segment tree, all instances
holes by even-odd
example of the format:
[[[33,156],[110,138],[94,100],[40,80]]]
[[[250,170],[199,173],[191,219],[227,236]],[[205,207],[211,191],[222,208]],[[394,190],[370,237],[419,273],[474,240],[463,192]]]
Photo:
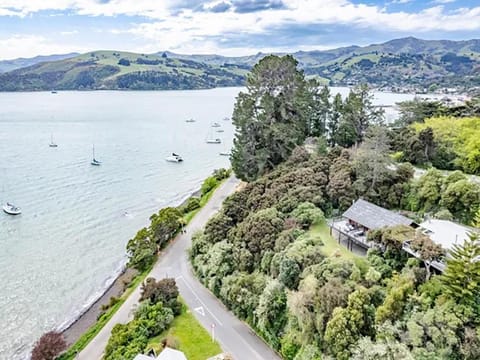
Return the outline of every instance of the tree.
[[[334,98],[331,107],[331,111],[329,120],[327,123],[328,142],[331,147],[337,146],[338,142],[338,134],[337,134],[342,115],[343,109],[343,101],[341,96],[338,92]]]
[[[423,145],[423,149],[424,149],[423,153],[426,161],[429,162],[432,157],[433,152],[434,148],[434,135],[432,127],[428,127],[422,130],[419,132],[418,137],[419,142]]]
[[[41,336],[41,337],[36,343],[32,351],[31,356],[31,360],[52,360],[54,359],[67,348],[67,345],[64,338],[62,333],[54,331],[50,331]]]
[[[236,135],[231,157],[232,167],[239,179],[250,181],[287,159],[295,146],[301,144],[307,135],[307,118],[308,110],[313,101],[313,97],[310,93],[303,73],[297,69],[297,61],[291,56],[280,57],[272,55],[264,58],[254,66],[247,78],[247,91],[239,93],[235,105],[232,120],[236,128]]]
[[[443,283],[445,287],[445,292],[459,303],[474,307],[478,307],[480,299],[480,246],[478,245],[480,240],[479,234],[475,232],[471,232],[463,244],[454,244],[452,249],[450,250],[446,268],[441,277]]]
[[[126,66],[130,66],[130,60],[125,58],[121,58],[118,62],[119,65]]]
[[[389,339],[387,340],[379,340],[375,342],[365,336],[364,338],[360,339],[352,354],[352,360],[414,360],[414,358],[411,354],[407,346],[398,341]]]
[[[173,311],[177,310],[177,302],[179,293],[178,288],[176,284],[175,279],[171,278],[167,278],[156,281],[155,278],[150,277],[145,280],[141,287],[141,294],[140,301],[148,300],[152,304],[162,303],[164,306],[172,308]]]
[[[262,332],[269,343],[276,349],[278,349],[280,344],[279,341],[281,332],[286,324],[286,315],[285,310],[287,301],[284,286],[277,281],[279,280],[272,280],[267,283],[265,288],[259,299],[259,303],[255,313],[257,320],[258,329]]]
[[[354,166],[357,178],[357,184],[360,182],[364,188],[360,193],[371,194],[377,191],[378,187],[377,184],[381,183],[392,176],[392,171],[388,168],[391,163],[391,159],[389,156],[389,142],[386,129],[384,127],[376,126],[372,126],[367,131],[364,142],[362,143],[354,157]]]
[[[445,251],[442,246],[433,242],[429,236],[417,231],[410,245],[412,249],[417,253],[420,258],[424,263],[427,274],[426,275],[426,280],[430,279],[431,270],[430,272],[432,261],[439,261],[445,256]]]
[[[450,211],[454,217],[461,220],[466,223],[470,223],[473,219],[475,212],[480,206],[480,186],[477,184],[467,179],[465,179],[449,184],[441,195],[440,205]]]
[[[161,247],[169,240],[175,236],[180,229],[183,223],[183,218],[181,212],[176,208],[171,207],[167,207],[160,210],[158,214],[153,214],[150,218],[151,222],[150,226],[153,240]]]
[[[368,87],[365,84],[352,89],[345,100],[343,107],[343,122],[349,125],[349,128],[353,130],[353,140],[356,148],[361,141],[362,141],[369,126],[373,124],[380,124],[383,118],[383,110],[376,108],[373,104],[373,95],[369,93]]]
[[[302,202],[297,206],[295,210],[291,212],[290,216],[294,218],[304,229],[308,228],[314,223],[319,221],[324,218],[324,215],[321,209],[320,209],[313,204],[309,202]]]
[[[356,197],[352,187],[353,169],[350,162],[350,156],[347,150],[342,150],[341,154],[334,161],[330,167],[329,172],[329,182],[327,187],[327,191],[333,206],[337,208],[344,209],[348,208]]]
[[[310,125],[310,129],[309,136],[319,137],[324,135],[326,131],[327,125],[329,121],[331,111],[330,96],[330,92],[329,88],[325,85],[318,93],[318,88],[319,86],[317,80],[311,80],[308,82],[310,89],[308,96],[313,96],[313,101],[311,101],[312,107],[311,113],[309,116]]]
[[[372,325],[374,308],[370,303],[370,298],[367,289],[361,287],[348,296],[348,304],[346,308],[336,308],[333,312],[332,318],[327,325],[324,338],[327,350],[339,360],[345,360],[350,359],[354,344],[363,336],[371,336],[373,329]]]
[[[443,107],[441,103],[437,101],[428,101],[417,99],[412,100],[396,103],[399,108],[400,117],[398,122],[403,126],[407,126],[411,124],[416,122],[423,123],[425,119],[435,116],[440,116],[443,112]]]
[[[152,240],[150,232],[146,227],[137,232],[136,236],[128,241],[126,249],[127,249],[127,254],[129,258],[129,265],[132,266],[140,271],[142,271],[148,268],[155,261],[156,255],[157,246],[153,240]]]

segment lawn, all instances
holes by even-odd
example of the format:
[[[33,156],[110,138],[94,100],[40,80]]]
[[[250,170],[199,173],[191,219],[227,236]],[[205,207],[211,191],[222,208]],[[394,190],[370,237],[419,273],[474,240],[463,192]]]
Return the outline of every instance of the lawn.
[[[216,341],[212,341],[211,336],[202,326],[186,306],[183,306],[182,315],[176,316],[170,328],[160,335],[150,340],[148,348],[158,348],[158,345],[161,340],[167,337],[174,338],[178,341],[178,350],[184,352],[188,360],[205,360],[218,354],[222,353],[222,350]]]
[[[337,240],[330,235],[330,230],[328,225],[325,220],[320,222],[313,225],[308,232],[308,235],[314,237],[319,237],[322,241],[324,245],[323,247],[323,251],[326,256],[331,256],[336,253],[341,255],[342,257],[353,260],[359,258],[359,256],[353,253],[343,246],[344,245],[339,244]]]

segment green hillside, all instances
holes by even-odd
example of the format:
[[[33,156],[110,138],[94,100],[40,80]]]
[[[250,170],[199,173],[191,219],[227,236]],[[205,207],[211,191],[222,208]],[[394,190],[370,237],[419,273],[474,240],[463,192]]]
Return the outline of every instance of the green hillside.
[[[373,86],[389,88],[408,88],[417,90],[432,89],[439,87],[456,87],[462,90],[468,90],[473,87],[480,86],[480,40],[455,41],[441,40],[425,40],[409,37],[390,41],[380,44],[375,44],[363,47],[353,46],[321,51],[300,51],[292,54],[297,60],[307,76],[312,76],[324,79],[331,85],[351,85],[361,83],[367,83]],[[168,53],[173,57],[194,60],[214,65],[233,64],[243,67],[250,67],[267,54],[260,53],[253,56],[235,57],[224,57],[217,55],[183,55]]]
[[[254,64],[268,54],[262,53],[247,56],[229,57],[214,54],[208,55],[185,55],[172,53],[167,51],[154,54],[141,54],[113,51],[96,51],[57,61],[42,62],[23,68],[0,74],[0,91],[11,91],[91,89],[147,90],[166,89],[194,89],[243,85],[245,76]],[[480,40],[457,41],[437,40],[423,40],[410,37],[362,47],[353,46],[321,51],[300,51],[292,54],[297,60],[307,76],[320,79],[322,83],[333,85],[352,85],[363,83],[389,90],[407,89],[413,91],[421,91],[455,87],[463,91],[471,91],[475,88],[480,88]],[[41,60],[34,58],[28,60],[32,62]]]
[[[0,91],[30,91],[55,89],[62,90],[102,89],[135,90],[195,89],[242,85],[247,70],[236,66],[218,66],[181,59],[175,59],[160,56],[113,51],[97,51],[58,61],[45,62],[9,72],[0,75]]]

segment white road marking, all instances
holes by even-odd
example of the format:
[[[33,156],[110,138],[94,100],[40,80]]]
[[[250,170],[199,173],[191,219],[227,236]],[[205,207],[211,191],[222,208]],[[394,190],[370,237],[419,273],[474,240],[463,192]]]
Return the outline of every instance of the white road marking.
[[[208,312],[215,320],[220,326],[223,326],[222,322],[210,311],[206,305],[200,298],[190,285],[187,282],[183,277],[184,276],[179,276],[178,278],[183,280],[184,283],[196,298],[203,306]]]
[[[203,316],[205,316],[205,312],[202,306],[199,307],[195,308],[194,307],[194,311],[195,311],[202,315]]]

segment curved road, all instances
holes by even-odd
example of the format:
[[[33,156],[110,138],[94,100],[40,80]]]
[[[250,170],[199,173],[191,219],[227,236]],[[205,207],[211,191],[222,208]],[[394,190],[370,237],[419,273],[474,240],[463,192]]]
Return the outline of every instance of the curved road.
[[[191,221],[186,228],[187,232],[178,236],[164,252],[148,276],[158,279],[166,277],[174,277],[182,297],[201,324],[210,332],[214,328],[215,339],[219,342],[224,351],[231,354],[237,360],[281,360],[247,325],[238,319],[213,295],[196,279],[192,272],[187,255],[187,251],[191,243],[191,234],[198,230],[203,228],[208,219],[219,210],[224,199],[234,191],[239,182],[235,177],[231,177],[219,187],[208,202]],[[132,319],[134,310],[140,297],[140,287],[138,287],[128,298],[122,306],[85,349],[77,355],[77,359],[86,360],[100,360],[113,328],[116,323],[125,323]]]

